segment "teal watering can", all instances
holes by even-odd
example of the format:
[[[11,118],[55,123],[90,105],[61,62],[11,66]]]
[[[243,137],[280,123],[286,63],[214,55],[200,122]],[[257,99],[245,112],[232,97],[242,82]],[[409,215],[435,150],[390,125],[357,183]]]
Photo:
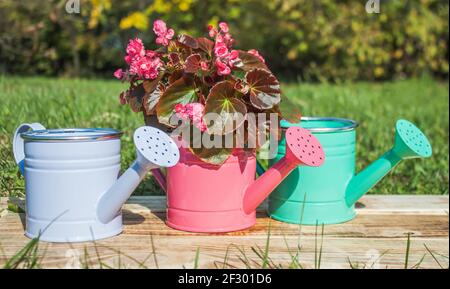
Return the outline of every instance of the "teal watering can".
[[[404,120],[399,120],[396,125],[395,143],[392,149],[355,176],[356,152],[356,129],[358,125],[355,121],[335,118],[303,118],[300,124],[292,124],[282,120],[281,126],[285,129],[292,126],[300,126],[310,130],[322,144],[325,155],[325,163],[320,167],[298,167],[281,183],[269,197],[268,213],[273,218],[280,221],[291,223],[310,225],[323,224],[334,224],[349,221],[355,217],[355,203],[403,159],[416,158],[424,158],[432,156],[432,148],[426,136],[411,122]],[[285,155],[285,142],[284,135],[279,144],[277,157],[269,161],[269,165],[273,165]],[[263,167],[258,163],[258,175],[264,172]]]

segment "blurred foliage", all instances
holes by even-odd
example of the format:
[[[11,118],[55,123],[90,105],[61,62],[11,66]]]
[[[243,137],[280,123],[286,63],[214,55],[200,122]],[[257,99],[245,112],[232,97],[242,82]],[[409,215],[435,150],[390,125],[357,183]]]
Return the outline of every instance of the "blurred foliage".
[[[449,43],[448,30],[449,4],[447,0],[401,0],[381,1],[381,14],[368,14],[365,10],[365,0],[316,0],[165,0],[143,1],[81,0],[81,14],[68,14],[65,10],[66,0],[27,1],[23,0],[0,0],[0,72],[49,75],[63,74],[88,76],[94,74],[111,75],[114,68],[123,66],[122,55],[127,39],[139,35],[149,47],[155,40],[150,26],[157,17],[163,19],[178,31],[197,35],[204,34],[206,25],[224,21],[229,22],[240,49],[258,48],[265,57],[273,70],[284,77],[319,80],[391,79],[422,75],[426,73],[447,79],[449,68],[448,49]]]

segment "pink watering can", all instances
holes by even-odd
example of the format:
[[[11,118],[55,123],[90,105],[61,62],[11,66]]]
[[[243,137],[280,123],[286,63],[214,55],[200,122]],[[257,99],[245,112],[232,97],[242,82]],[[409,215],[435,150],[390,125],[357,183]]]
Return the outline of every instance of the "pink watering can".
[[[167,170],[167,185],[163,174],[157,170],[152,170],[155,176],[167,192],[167,223],[170,227],[184,231],[197,232],[226,232],[242,230],[253,226],[256,222],[256,209],[264,200],[293,169],[300,165],[307,166],[319,166],[323,163],[325,156],[320,143],[308,130],[298,127],[292,127],[286,131],[287,154],[255,181],[256,159],[255,154],[236,149],[225,163],[220,166],[211,165],[200,160],[187,149],[180,149],[180,162]]]

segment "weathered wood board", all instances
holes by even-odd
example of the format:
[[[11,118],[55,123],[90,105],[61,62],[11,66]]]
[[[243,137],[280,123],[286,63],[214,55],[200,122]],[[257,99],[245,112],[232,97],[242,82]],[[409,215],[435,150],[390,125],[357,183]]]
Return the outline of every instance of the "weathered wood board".
[[[321,227],[286,224],[268,218],[264,213],[265,205],[259,207],[257,224],[252,228],[244,231],[224,234],[196,234],[177,231],[169,228],[164,224],[165,212],[165,197],[132,197],[124,207],[124,232],[119,236],[93,243],[69,244],[54,244],[42,242],[39,244],[40,266],[51,268],[104,267],[147,268],[193,268],[197,250],[199,250],[199,268],[244,268],[248,267],[259,268],[263,262],[254,251],[265,249],[270,225],[270,237],[269,256],[272,266],[288,267],[292,262],[292,256],[299,251],[298,264],[305,268],[315,268],[320,261],[316,258],[322,246],[320,268],[348,268],[355,267],[378,268],[404,268],[405,264],[408,233],[411,237],[408,267],[433,268],[448,267],[449,245],[449,196],[365,196],[358,205],[358,216],[354,220],[344,224],[324,226],[323,236]],[[29,241],[23,234],[23,214],[17,214],[4,210],[0,215],[0,266],[26,245]],[[0,211],[7,207],[7,199],[3,198],[0,202]],[[11,201],[23,207],[23,202],[16,200]]]

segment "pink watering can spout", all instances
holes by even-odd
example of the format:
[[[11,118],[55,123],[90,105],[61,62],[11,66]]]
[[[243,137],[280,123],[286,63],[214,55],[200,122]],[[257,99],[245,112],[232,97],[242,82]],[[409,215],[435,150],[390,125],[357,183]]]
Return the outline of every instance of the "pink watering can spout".
[[[325,161],[325,155],[321,145],[317,138],[311,134],[308,130],[298,127],[290,127],[286,132],[286,155],[262,175],[251,185],[247,189],[243,201],[243,209],[245,213],[249,214],[255,211],[256,209],[264,200],[290,173],[293,170],[300,165],[316,167],[320,166]]]

